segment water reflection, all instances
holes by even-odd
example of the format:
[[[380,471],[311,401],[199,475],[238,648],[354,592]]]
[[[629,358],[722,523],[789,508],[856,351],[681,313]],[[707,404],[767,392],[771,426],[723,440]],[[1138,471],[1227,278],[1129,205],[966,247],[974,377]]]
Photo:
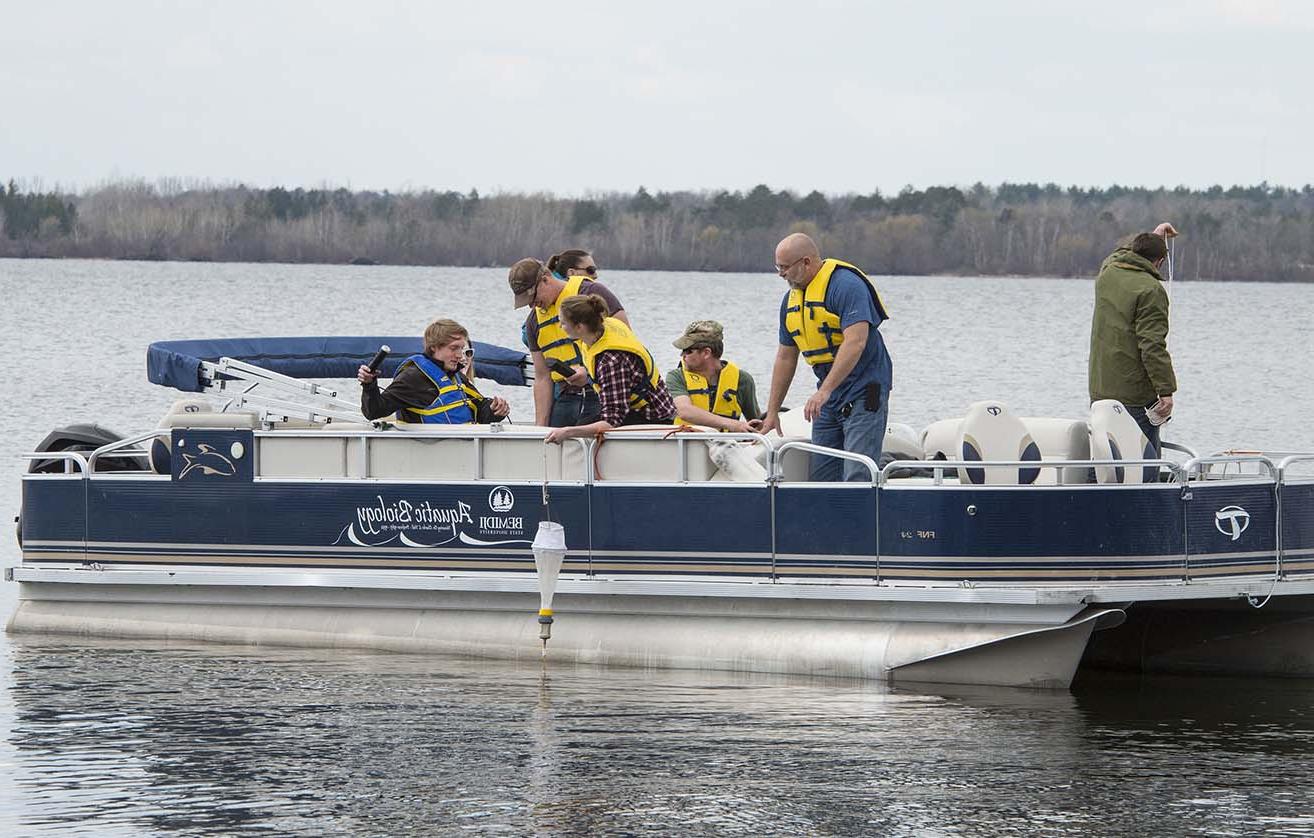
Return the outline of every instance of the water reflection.
[[[10,639],[8,700],[14,712],[7,759],[12,799],[0,812],[5,833],[399,834],[466,831],[523,834],[881,834],[1151,831],[1314,831],[1306,789],[1314,775],[1307,685],[1129,680],[1088,686],[1073,693],[987,689],[888,690],[870,683],[760,676],[563,667],[395,655],[117,644],[24,637]]]

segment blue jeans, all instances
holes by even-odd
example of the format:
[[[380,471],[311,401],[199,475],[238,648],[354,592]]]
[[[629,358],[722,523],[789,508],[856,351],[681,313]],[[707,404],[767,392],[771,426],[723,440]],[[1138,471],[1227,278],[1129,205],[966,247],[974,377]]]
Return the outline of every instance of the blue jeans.
[[[819,445],[865,455],[879,465],[888,418],[888,398],[882,398],[880,408],[874,411],[868,410],[861,398],[847,406],[831,400],[821,409],[819,416],[812,423],[812,442]],[[872,476],[865,466],[859,462],[812,454],[809,480],[816,481],[869,481]]]
[[[549,421],[550,427],[568,427],[589,424],[598,420],[601,416],[601,409],[599,397],[592,387],[588,386],[581,392],[563,392],[558,388],[552,407]]]

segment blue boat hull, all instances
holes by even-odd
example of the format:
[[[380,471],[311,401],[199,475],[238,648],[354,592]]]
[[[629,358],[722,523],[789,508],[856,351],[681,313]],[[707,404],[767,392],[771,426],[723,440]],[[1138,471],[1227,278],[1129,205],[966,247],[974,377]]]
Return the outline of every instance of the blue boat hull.
[[[248,456],[231,474],[210,473],[176,462],[173,476],[109,475],[80,479],[51,474],[26,477],[21,525],[24,561],[418,569],[533,572],[530,542],[540,520],[563,523],[570,552],[564,573],[857,579],[889,582],[1050,583],[1179,580],[1221,576],[1274,575],[1278,560],[1278,498],[1273,482],[1229,480],[1183,488],[1177,485],[1008,487],[899,485],[549,482],[547,506],[540,483],[256,479]],[[1287,485],[1282,493],[1283,573],[1314,571],[1314,485]],[[253,445],[251,431],[190,433],[214,450]],[[1238,531],[1220,524],[1220,510],[1243,509],[1247,526]]]

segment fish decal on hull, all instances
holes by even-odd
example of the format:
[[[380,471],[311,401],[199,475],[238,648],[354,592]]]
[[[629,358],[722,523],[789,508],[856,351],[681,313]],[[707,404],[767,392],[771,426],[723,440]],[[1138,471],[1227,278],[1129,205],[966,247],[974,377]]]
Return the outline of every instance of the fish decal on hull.
[[[188,474],[195,470],[206,476],[232,476],[236,474],[236,468],[232,460],[214,450],[212,446],[203,443],[198,445],[199,454],[180,453],[185,463],[179,474],[179,480],[186,478]]]

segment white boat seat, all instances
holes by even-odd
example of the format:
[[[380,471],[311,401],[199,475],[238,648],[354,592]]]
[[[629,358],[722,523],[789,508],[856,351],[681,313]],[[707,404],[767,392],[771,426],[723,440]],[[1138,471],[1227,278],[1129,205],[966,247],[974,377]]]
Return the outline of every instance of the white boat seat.
[[[921,437],[913,427],[904,423],[888,423],[882,446],[882,454],[889,454],[900,460],[919,460],[923,458],[923,449]]]
[[[158,425],[160,432],[151,443],[148,460],[152,471],[158,474],[171,474],[171,428],[254,429],[259,427],[259,418],[255,413],[243,411],[227,412],[216,412],[208,400],[197,398],[185,398],[174,401]]]
[[[924,429],[921,435],[922,459],[931,460],[954,460],[959,458],[958,452],[962,421],[961,417],[935,421]]]
[[[1042,461],[1069,461],[1090,459],[1090,433],[1088,423],[1081,420],[1047,417],[1022,417],[1022,421],[1039,448]],[[1089,482],[1089,468],[1085,466],[1042,469],[1036,484],[1083,484]]]
[[[997,401],[982,401],[973,404],[962,421],[959,445],[960,459],[967,461],[1041,461],[1040,451],[1021,419],[1012,414],[1007,406]],[[1036,467],[1001,467],[984,468],[959,468],[959,480],[964,484],[1009,485],[1029,485],[1036,481],[1042,469]]]
[[[247,411],[217,412],[207,400],[196,398],[188,398],[175,401],[157,426],[162,429],[181,428],[255,429],[259,427],[259,418],[256,413]]]
[[[1085,460],[1090,459],[1090,435],[1088,423],[1082,420],[1052,417],[1019,417],[1039,449],[1042,462]],[[930,423],[921,433],[922,456],[928,460],[950,460],[959,458],[959,443],[963,418],[949,418]],[[1075,466],[1064,468],[1043,468],[1035,480],[1034,484],[1080,484],[1089,482],[1089,468]]]
[[[1124,460],[1158,459],[1156,451],[1135,420],[1127,411],[1122,403],[1112,399],[1096,401],[1091,406],[1090,437],[1091,459]],[[1095,467],[1096,482],[1103,484],[1138,484],[1158,481],[1158,468],[1153,466],[1139,467]]]

